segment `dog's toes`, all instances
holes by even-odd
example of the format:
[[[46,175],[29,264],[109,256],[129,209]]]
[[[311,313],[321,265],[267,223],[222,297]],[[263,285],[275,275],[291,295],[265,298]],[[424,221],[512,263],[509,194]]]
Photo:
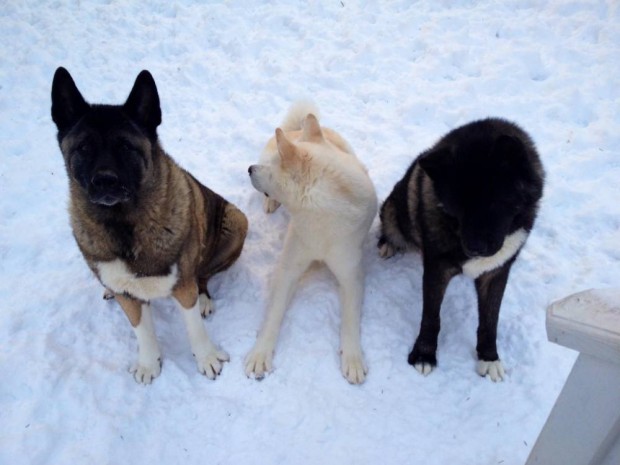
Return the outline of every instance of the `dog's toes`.
[[[414,368],[421,374],[425,376],[426,376],[432,372],[434,367],[429,363],[421,362],[414,364]]]
[[[394,247],[389,243],[387,242],[383,242],[379,247],[379,254],[381,258],[386,259],[390,258],[395,255],[396,251]]]
[[[272,213],[276,211],[280,205],[281,204],[277,201],[269,198],[270,197],[265,197],[263,203],[263,208],[266,214],[267,213]]]
[[[349,383],[354,384],[360,384],[364,382],[368,370],[361,354],[347,355],[343,353],[341,359],[341,367],[342,373]]]
[[[229,361],[229,355],[224,351],[214,351],[196,359],[197,363],[198,371],[209,379],[213,380],[220,374],[223,367],[223,362]]]
[[[151,363],[146,364],[138,362],[131,367],[129,371],[133,376],[136,382],[147,385],[151,383],[161,372],[161,358],[157,358],[156,360]]]
[[[489,361],[479,360],[477,366],[477,371],[480,376],[485,377],[487,374],[491,380],[495,382],[503,381],[505,376],[505,371],[502,362],[499,360],[493,361]]]
[[[212,301],[206,294],[202,293],[199,296],[199,305],[202,317],[205,318],[213,314],[215,310]]]
[[[431,353],[419,352],[417,342],[413,349],[408,357],[408,363],[414,367],[419,373],[425,376],[429,374],[433,371],[437,364],[435,352]]]
[[[273,370],[272,361],[273,356],[272,351],[259,350],[253,349],[246,358],[245,363],[245,372],[248,377],[253,377],[257,380],[263,379],[265,375]]]
[[[105,300],[111,300],[115,298],[114,292],[106,288],[104,291],[103,298]]]

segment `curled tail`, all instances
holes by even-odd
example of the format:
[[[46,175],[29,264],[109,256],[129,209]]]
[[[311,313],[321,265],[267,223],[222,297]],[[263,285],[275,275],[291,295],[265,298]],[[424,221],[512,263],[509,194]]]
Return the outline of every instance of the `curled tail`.
[[[301,100],[292,104],[287,113],[280,126],[283,131],[290,131],[302,129],[302,125],[305,118],[309,113],[314,114],[319,120],[319,111],[316,105],[311,100]]]

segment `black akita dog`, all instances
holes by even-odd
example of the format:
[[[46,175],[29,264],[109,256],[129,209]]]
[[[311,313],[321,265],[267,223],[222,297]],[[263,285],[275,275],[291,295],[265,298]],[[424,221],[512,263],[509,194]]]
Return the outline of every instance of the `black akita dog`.
[[[478,373],[495,381],[503,379],[504,369],[497,354],[496,339],[499,311],[510,269],[534,224],[543,190],[544,172],[532,139],[517,125],[501,119],[490,118],[465,125],[450,132],[417,158],[383,204],[380,213],[382,226],[378,246],[382,257],[387,258],[402,250],[417,249],[423,253],[423,311],[420,332],[408,359],[409,363],[426,376],[436,365],[437,340],[440,327],[440,307],[449,281],[457,274],[464,273],[474,279],[478,298],[479,325],[477,335]]]

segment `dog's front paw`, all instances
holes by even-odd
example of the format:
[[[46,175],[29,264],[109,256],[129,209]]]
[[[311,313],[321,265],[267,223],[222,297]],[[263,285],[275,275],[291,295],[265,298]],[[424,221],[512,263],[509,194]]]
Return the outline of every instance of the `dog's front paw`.
[[[245,363],[245,372],[248,377],[253,377],[258,380],[263,379],[265,375],[273,370],[272,360],[273,358],[273,350],[256,347],[254,347],[250,353],[246,356]]]
[[[361,353],[347,354],[342,352],[341,359],[341,370],[343,375],[350,384],[360,384],[364,382],[368,370]]]
[[[436,358],[435,354],[429,354],[421,353],[415,346],[414,348],[408,357],[408,363],[414,367],[419,373],[425,376],[431,373],[437,364]]]
[[[279,208],[280,204],[279,202],[268,197],[265,197],[263,203],[263,208],[265,212],[269,214],[274,212]]]
[[[213,380],[220,374],[223,367],[223,362],[226,362],[230,360],[228,353],[224,351],[213,350],[203,355],[196,356],[198,371],[209,379]]]
[[[480,376],[484,377],[488,374],[490,379],[494,382],[503,381],[505,375],[505,371],[503,365],[499,359],[494,361],[489,361],[479,360],[477,366],[477,371]]]
[[[132,373],[134,378],[136,382],[147,385],[151,383],[161,372],[161,368],[162,364],[160,356],[158,358],[148,363],[138,362],[130,367],[129,372]]]
[[[204,293],[200,293],[199,296],[199,306],[202,317],[205,318],[213,314],[215,310],[212,300]]]

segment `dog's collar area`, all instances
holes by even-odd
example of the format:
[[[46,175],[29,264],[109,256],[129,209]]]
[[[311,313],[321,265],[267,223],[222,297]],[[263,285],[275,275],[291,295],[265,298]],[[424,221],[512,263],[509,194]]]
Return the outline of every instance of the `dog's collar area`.
[[[96,266],[101,282],[109,289],[120,294],[128,294],[145,301],[169,296],[178,279],[178,265],[174,264],[167,275],[157,276],[141,276],[131,271],[125,262],[119,258],[108,262],[98,262]]]
[[[504,242],[500,250],[492,256],[486,257],[479,257],[468,259],[462,266],[463,274],[474,279],[475,279],[484,273],[500,267],[515,255],[523,245],[528,237],[528,233],[525,229],[521,228],[505,238]]]

